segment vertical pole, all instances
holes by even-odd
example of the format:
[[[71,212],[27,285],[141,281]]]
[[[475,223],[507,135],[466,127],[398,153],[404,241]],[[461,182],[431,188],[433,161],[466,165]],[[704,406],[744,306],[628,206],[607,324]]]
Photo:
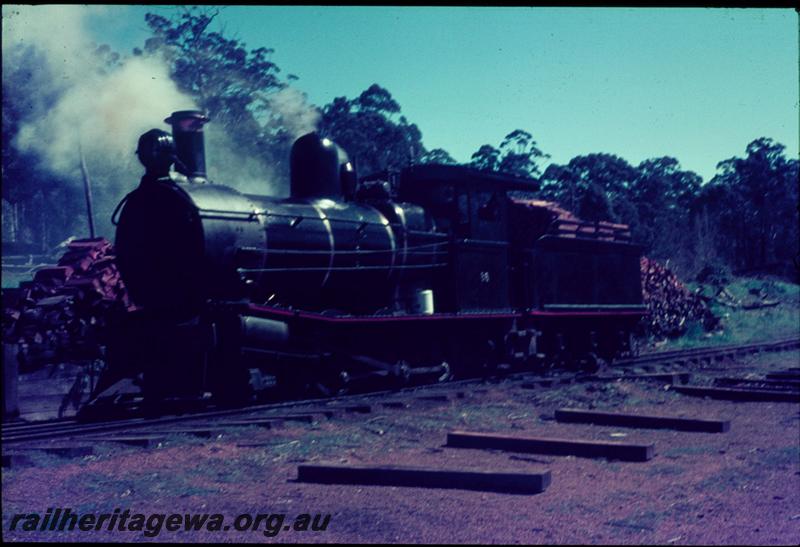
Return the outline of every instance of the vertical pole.
[[[18,217],[19,219],[18,203],[13,201],[12,215],[11,240],[16,243],[18,239]]]
[[[85,195],[89,230],[90,234],[90,238],[95,238],[95,234],[93,218],[93,209],[91,188],[91,184],[82,149],[82,147],[79,143],[80,164],[83,177]]]
[[[44,194],[44,191],[40,191],[37,195],[39,196],[39,206],[40,218],[41,222],[40,225],[40,231],[41,253],[47,253],[48,249],[47,248],[46,223],[46,202]]]
[[[7,343],[3,342],[3,359],[2,363],[3,373],[3,388],[2,392],[3,398],[3,421],[19,416],[18,384],[19,364],[18,360],[19,346],[15,343]]]

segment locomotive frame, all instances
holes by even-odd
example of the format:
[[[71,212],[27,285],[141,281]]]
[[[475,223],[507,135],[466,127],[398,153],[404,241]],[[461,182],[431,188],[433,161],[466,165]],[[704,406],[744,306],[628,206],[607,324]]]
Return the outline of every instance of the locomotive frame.
[[[244,394],[266,393],[281,398],[311,391],[328,394],[380,381],[396,385],[484,373],[504,368],[589,367],[632,352],[631,335],[643,312],[639,268],[640,247],[632,243],[626,225],[589,223],[561,213],[551,204],[529,198],[538,188],[537,181],[473,170],[464,166],[419,165],[406,168],[397,175],[357,179],[352,163],[336,144],[313,133],[297,139],[292,150],[291,197],[284,199],[248,194],[206,180],[202,128],[207,119],[200,111],[181,111],[171,115],[172,135],[156,129],[141,136],[138,153],[147,170],[139,186],[115,210],[117,263],[137,309],[114,319],[108,346],[108,368],[93,397],[123,377],[141,376],[147,398],[195,397],[206,392],[223,401],[241,400]]]

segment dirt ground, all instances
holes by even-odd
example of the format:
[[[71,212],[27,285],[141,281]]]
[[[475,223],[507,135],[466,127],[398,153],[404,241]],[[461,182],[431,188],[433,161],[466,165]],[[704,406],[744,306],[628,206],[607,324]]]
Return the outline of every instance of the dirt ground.
[[[531,390],[500,383],[487,386],[489,391],[447,403],[415,402],[407,409],[382,409],[376,403],[371,414],[356,414],[309,424],[287,423],[284,429],[243,428],[210,441],[177,435],[155,449],[97,444],[94,455],[73,459],[34,455],[36,466],[4,469],[2,480],[3,538],[8,541],[325,542],[495,543],[686,544],[796,545],[800,543],[800,405],[793,403],[727,402],[681,396],[656,383],[589,383]],[[407,465],[522,472],[550,469],[553,481],[545,492],[535,495],[517,495],[460,490],[373,486],[320,485],[296,482],[298,464],[312,462]],[[180,531],[146,535],[144,531],[39,531],[9,530],[13,516],[69,507],[73,513],[111,513],[117,508],[135,513],[222,514],[228,526],[241,514],[285,514],[287,527],[299,514],[331,514],[325,531],[276,530],[278,535],[266,537],[264,523],[258,530]],[[536,436],[655,443],[656,456],[648,462],[627,462],[443,447],[447,431],[454,429],[504,432]],[[713,434],[555,423],[552,418],[554,409],[566,406],[731,420],[730,432]],[[800,365],[798,351],[743,359],[735,364],[715,365],[739,376]]]

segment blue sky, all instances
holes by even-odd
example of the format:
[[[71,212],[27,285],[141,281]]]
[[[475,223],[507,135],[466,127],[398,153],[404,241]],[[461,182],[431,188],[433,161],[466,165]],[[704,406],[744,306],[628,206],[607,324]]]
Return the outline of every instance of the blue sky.
[[[748,142],[765,135],[785,144],[790,157],[798,154],[798,14],[789,9],[712,9],[413,7],[323,7],[239,6],[222,9],[217,19],[227,34],[243,40],[249,48],[264,46],[276,49],[272,59],[285,72],[299,76],[296,86],[308,94],[310,102],[321,106],[337,96],[355,97],[374,82],[388,89],[401,106],[404,115],[419,126],[427,149],[441,147],[463,162],[484,143],[497,146],[505,135],[516,128],[528,130],[554,163],[564,163],[576,155],[598,152],[614,153],[634,164],[653,156],[672,155],[707,180],[714,175],[716,162],[743,153]],[[96,39],[126,53],[146,39],[145,12],[174,13],[175,8],[154,6],[112,6],[89,20]]]

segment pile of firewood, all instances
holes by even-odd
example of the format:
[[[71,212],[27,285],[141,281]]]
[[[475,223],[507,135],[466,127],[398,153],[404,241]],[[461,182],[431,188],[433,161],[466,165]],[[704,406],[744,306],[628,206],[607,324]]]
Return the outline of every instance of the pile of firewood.
[[[737,298],[724,287],[718,287],[716,290],[715,302],[726,307],[749,310],[778,306],[781,302],[776,299],[769,299],[767,292],[763,287],[759,289],[750,289],[748,298],[744,299]]]
[[[700,320],[707,331],[713,330],[719,322],[700,295],[693,293],[668,269],[654,260],[642,257],[640,263],[644,305],[648,308],[642,322],[642,326],[646,334],[661,337],[667,336],[672,337],[679,336],[685,332],[691,320]]]
[[[21,370],[30,370],[49,363],[98,359],[102,357],[101,352],[103,332],[109,312],[131,308],[127,292],[116,266],[111,242],[103,238],[73,240],[68,244],[66,252],[59,260],[57,266],[38,269],[32,281],[20,283],[20,293],[16,306],[4,308],[4,340],[19,344]]]

